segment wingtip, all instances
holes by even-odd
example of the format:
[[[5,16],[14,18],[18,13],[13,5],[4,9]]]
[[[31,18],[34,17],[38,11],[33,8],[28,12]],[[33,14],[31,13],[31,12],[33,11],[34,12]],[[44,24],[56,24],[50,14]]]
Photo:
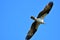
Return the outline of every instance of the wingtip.
[[[31,38],[28,34],[25,39],[25,40],[29,40]]]
[[[50,1],[48,5],[50,5],[52,8],[53,4],[53,1]]]

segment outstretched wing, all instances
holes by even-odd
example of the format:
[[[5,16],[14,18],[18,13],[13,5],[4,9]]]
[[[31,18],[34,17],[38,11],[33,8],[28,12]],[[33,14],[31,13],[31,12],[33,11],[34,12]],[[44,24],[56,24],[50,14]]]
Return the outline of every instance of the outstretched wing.
[[[43,18],[48,14],[51,9],[53,5],[53,2],[49,2],[48,5],[43,9],[45,10],[43,10],[39,13],[37,18]]]
[[[29,40],[34,34],[37,30],[38,27],[40,23],[36,22],[35,20],[32,24],[32,25],[26,37],[26,40]]]

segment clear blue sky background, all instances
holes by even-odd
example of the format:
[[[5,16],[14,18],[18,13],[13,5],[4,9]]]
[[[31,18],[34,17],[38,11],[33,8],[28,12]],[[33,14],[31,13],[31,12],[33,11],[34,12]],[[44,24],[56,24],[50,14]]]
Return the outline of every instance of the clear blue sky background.
[[[32,15],[36,17],[37,17],[38,13],[42,10],[43,10],[44,7],[51,1],[55,2],[54,3],[54,5],[52,9],[49,14],[45,17],[44,22],[45,20],[45,24],[41,24],[38,29],[38,30],[35,34],[31,39],[32,40],[60,40],[60,0],[0,0],[0,40],[25,40],[25,38],[28,32],[33,21],[34,20],[30,19],[30,15],[31,17]]]

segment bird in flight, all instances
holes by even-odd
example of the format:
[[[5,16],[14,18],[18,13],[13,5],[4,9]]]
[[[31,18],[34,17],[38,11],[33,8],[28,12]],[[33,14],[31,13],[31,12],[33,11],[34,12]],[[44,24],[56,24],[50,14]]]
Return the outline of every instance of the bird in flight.
[[[31,19],[35,20],[34,21],[32,24],[30,29],[27,34],[26,39],[26,40],[30,40],[33,35],[34,35],[37,30],[39,25],[42,24],[46,23],[44,22],[44,18],[48,13],[49,15],[49,12],[51,9],[53,5],[53,2],[49,2],[42,11],[38,14],[37,18],[36,18],[33,16],[31,16]]]

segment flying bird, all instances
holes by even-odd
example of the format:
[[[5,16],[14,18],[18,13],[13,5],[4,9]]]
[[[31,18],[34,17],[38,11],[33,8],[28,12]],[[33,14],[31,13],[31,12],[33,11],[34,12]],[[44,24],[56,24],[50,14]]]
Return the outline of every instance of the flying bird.
[[[37,18],[36,18],[33,16],[31,16],[31,19],[35,20],[34,21],[32,24],[30,29],[28,33],[27,32],[26,40],[30,40],[33,35],[34,35],[37,30],[39,25],[42,24],[46,23],[44,22],[44,18],[48,13],[49,15],[49,12],[51,9],[53,5],[53,2],[49,2],[42,11],[38,14]]]

